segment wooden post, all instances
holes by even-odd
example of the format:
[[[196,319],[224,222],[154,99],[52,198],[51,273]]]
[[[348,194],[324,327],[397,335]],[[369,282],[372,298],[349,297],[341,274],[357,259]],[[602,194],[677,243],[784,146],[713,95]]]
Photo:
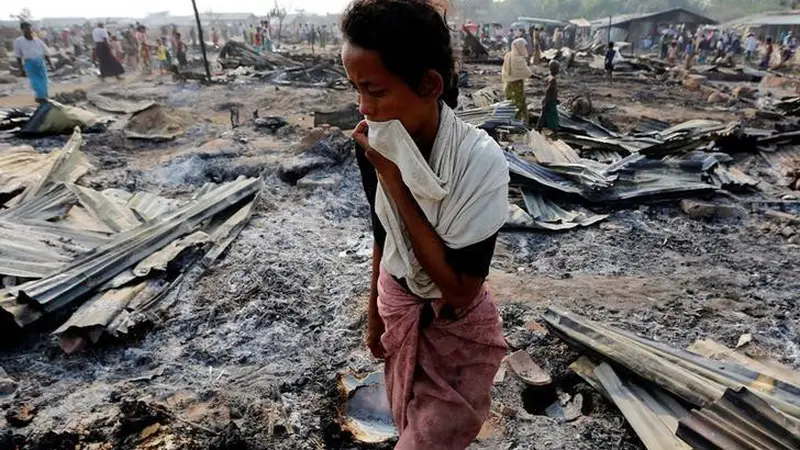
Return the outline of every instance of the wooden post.
[[[607,30],[607,43],[610,42],[611,42],[611,27],[612,17],[610,14]]]
[[[198,10],[196,4],[196,0],[192,0],[192,3],[196,20],[198,31],[198,35],[205,67],[207,82],[211,82],[211,76],[210,69],[207,57],[206,48],[204,40],[202,27],[200,18]]]

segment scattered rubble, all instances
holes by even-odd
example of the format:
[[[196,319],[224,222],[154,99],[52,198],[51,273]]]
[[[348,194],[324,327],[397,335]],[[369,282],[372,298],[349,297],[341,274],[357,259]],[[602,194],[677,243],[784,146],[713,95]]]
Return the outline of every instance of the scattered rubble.
[[[243,179],[209,188],[195,200],[181,203],[143,192],[131,193],[121,190],[98,191],[75,184],[90,168],[80,149],[83,139],[77,129],[63,150],[42,157],[23,148],[0,165],[1,177],[13,181],[17,195],[6,201],[7,209],[0,211],[0,225],[4,250],[0,256],[0,274],[21,280],[0,290],[0,309],[20,327],[26,327],[46,317],[81,305],[55,333],[60,336],[62,348],[69,354],[89,343],[97,343],[102,336],[120,337],[145,320],[147,313],[191,264],[205,256],[212,261],[222,253],[247,220],[252,203],[260,188],[260,179]]]
[[[248,49],[229,47],[224,66],[213,61],[214,82],[205,85],[167,78],[83,87],[87,96],[63,95],[61,104],[138,118],[108,125],[106,133],[84,134],[82,150],[64,151],[67,136],[34,136],[25,142],[10,132],[0,145],[0,303],[24,318],[42,316],[21,330],[7,310],[0,312],[14,332],[2,363],[13,377],[0,376],[0,398],[7,387],[0,445],[35,448],[272,448],[286,450],[392,448],[394,433],[385,408],[375,413],[382,387],[373,375],[352,382],[367,384],[343,397],[336,381],[382,369],[363,347],[364,309],[372,244],[366,206],[347,133],[361,118],[332,51],[321,55],[253,54]],[[497,138],[506,152],[514,180],[509,198],[512,208],[506,230],[500,233],[489,279],[514,357],[535,360],[544,384],[529,386],[507,360],[495,378],[492,412],[471,450],[506,449],[516,447],[645,449],[647,444],[701,445],[720,417],[740,430],[742,421],[768,423],[775,418],[745,391],[713,389],[720,397],[701,406],[681,399],[607,355],[562,339],[564,333],[537,321],[547,305],[579,311],[612,330],[594,338],[645,336],[655,341],[632,345],[682,368],[688,364],[670,353],[697,340],[691,351],[716,361],[735,362],[774,379],[780,401],[797,386],[797,274],[790,264],[800,242],[797,155],[800,98],[786,80],[759,83],[768,73],[740,67],[697,66],[677,70],[648,55],[624,59],[610,86],[601,68],[603,46],[552,52],[563,64],[559,139],[545,138],[517,119],[499,84],[499,66],[462,64],[458,115]],[[203,205],[216,188],[248,191],[242,202],[223,196],[212,203],[225,211],[161,223],[160,218]],[[3,109],[0,131],[18,130],[34,111]],[[544,81],[536,77],[526,82],[530,115],[537,117]],[[36,412],[27,426],[12,429],[4,415],[27,404]],[[139,133],[169,142],[126,140],[128,123]],[[740,401],[758,408],[758,417],[734,408]],[[129,236],[147,239],[162,236],[152,248]],[[489,63],[501,51],[486,47]],[[366,423],[368,440],[353,422]],[[260,179],[233,181],[241,174]]]
[[[800,444],[800,434],[796,433],[800,410],[800,384],[795,384],[800,374],[785,367],[760,371],[763,365],[742,356],[736,362],[716,361],[589,320],[579,315],[557,307],[549,307],[544,317],[551,330],[564,340],[605,360],[596,364],[584,356],[571,366],[575,372],[617,405],[647,448],[701,448],[716,449],[741,448],[744,444],[759,449],[778,448],[793,448]],[[760,441],[750,441],[738,428],[762,437]],[[633,375],[624,377],[608,363],[623,367]],[[679,403],[679,399],[697,409],[690,411]],[[640,384],[638,378],[652,384]]]
[[[149,140],[158,141],[171,140],[184,133],[184,128],[180,119],[167,108],[158,104],[152,104],[133,114],[128,121],[124,128],[126,137],[133,139]]]

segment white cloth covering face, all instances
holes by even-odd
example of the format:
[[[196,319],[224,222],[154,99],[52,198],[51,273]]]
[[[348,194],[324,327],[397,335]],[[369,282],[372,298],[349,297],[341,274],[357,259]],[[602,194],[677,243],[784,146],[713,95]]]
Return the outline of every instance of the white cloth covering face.
[[[408,133],[399,121],[369,122],[369,146],[398,166],[403,180],[425,216],[448,248],[459,249],[478,243],[494,235],[504,224],[508,214],[508,189],[509,175],[507,163],[500,147],[490,136],[458,119],[449,107],[442,105],[439,128],[429,160],[425,159]],[[431,299],[441,298],[442,294],[415,257],[407,231],[394,203],[385,192],[379,182],[376,194],[375,211],[387,234],[381,262],[385,270],[395,277],[404,279],[412,293],[422,298]]]

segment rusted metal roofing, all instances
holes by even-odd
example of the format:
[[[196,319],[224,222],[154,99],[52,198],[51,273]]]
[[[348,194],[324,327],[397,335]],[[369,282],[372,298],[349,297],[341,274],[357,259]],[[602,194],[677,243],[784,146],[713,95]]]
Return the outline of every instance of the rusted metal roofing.
[[[747,389],[743,387],[737,390],[727,389],[722,398],[705,408],[694,410],[686,417],[680,420],[676,435],[698,450],[795,450],[800,448],[800,435],[797,431],[797,423],[777,411]]]
[[[260,179],[238,179],[232,182],[204,187],[187,203],[143,192],[132,193],[119,189],[95,190],[74,184],[90,167],[80,149],[82,138],[77,130],[65,147],[48,155],[41,155],[31,149],[17,149],[0,157],[0,180],[10,183],[12,198],[0,212],[0,274],[20,284],[0,290],[0,311],[10,315],[18,326],[24,327],[65,306],[78,304],[90,298],[58,331],[62,338],[62,347],[69,352],[87,340],[95,341],[103,333],[114,335],[130,326],[136,311],[154,302],[182,272],[186,260],[212,262],[229,246],[248,221],[262,183]],[[172,261],[183,261],[183,266],[173,268]]]

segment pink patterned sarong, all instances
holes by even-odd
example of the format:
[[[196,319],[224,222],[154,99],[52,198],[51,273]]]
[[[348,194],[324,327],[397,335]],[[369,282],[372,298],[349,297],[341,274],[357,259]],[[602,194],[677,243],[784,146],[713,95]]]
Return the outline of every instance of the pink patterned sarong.
[[[378,309],[386,329],[380,340],[385,350],[385,380],[393,417],[400,434],[395,450],[464,450],[478,434],[489,412],[493,380],[507,349],[501,329],[501,322],[491,294],[485,283],[470,306],[457,311],[457,320],[451,320],[438,316],[444,302],[436,299],[432,305],[437,317],[426,328],[420,329],[421,312],[425,301],[411,294],[382,268],[378,284]]]

